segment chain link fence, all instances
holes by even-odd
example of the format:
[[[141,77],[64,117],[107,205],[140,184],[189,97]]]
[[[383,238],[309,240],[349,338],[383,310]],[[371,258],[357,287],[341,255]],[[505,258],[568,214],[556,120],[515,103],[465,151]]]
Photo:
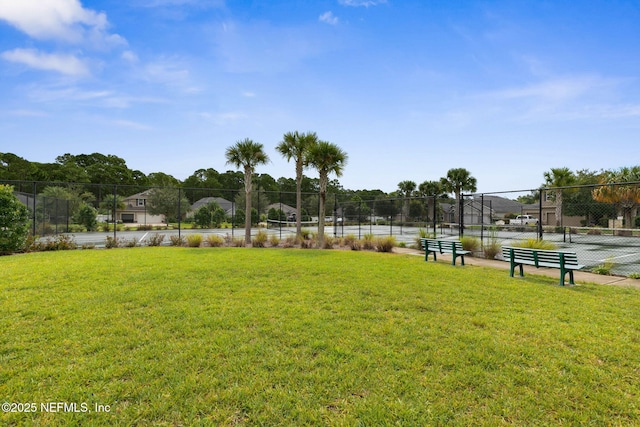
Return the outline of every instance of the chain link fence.
[[[319,193],[302,193],[302,226],[311,232],[316,232],[320,214],[325,217],[325,234],[337,237],[394,236],[399,243],[414,247],[421,236],[461,238],[466,236],[478,238],[479,256],[484,248],[513,244],[531,239],[552,242],[557,248],[576,251],[580,262],[590,268],[606,266],[616,275],[640,274],[640,218],[637,213],[640,202],[640,183],[618,183],[603,185],[579,186],[478,194],[463,194],[459,200],[435,197],[392,197],[382,194],[370,199],[354,194],[327,194],[324,210],[321,214]],[[168,234],[211,233],[242,237],[246,212],[244,191],[201,188],[148,187],[119,185],[12,181],[2,181],[13,186],[17,197],[30,209],[31,231],[34,236],[49,236],[59,234],[71,234],[79,244],[104,245],[106,236],[142,240],[150,234],[160,232]],[[283,238],[296,233],[296,194],[292,192],[272,192],[256,189],[252,192],[251,215],[254,235],[260,227]]]

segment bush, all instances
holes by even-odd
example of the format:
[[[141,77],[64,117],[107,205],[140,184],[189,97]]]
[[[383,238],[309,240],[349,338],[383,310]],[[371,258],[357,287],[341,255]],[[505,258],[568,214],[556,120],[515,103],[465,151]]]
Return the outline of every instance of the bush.
[[[392,252],[394,247],[396,246],[396,240],[394,236],[388,236],[386,237],[381,237],[377,239],[376,240],[376,245],[375,243],[376,251],[379,252]]]
[[[139,245],[138,241],[134,238],[133,238],[129,240],[123,240],[122,242],[122,246],[125,247],[131,248],[139,246]]]
[[[218,235],[214,234],[211,234],[207,235],[206,240],[209,246],[212,247],[221,247],[224,243],[224,239]]]
[[[13,193],[13,187],[8,185],[0,185],[0,255],[8,254],[24,250],[29,232],[29,226],[28,209]]]
[[[481,245],[479,239],[475,237],[469,236],[464,236],[460,239],[463,249],[464,250],[473,252],[474,251],[478,251]]]
[[[333,249],[336,240],[334,237],[330,236],[325,236],[324,239],[323,248],[326,249]]]
[[[553,243],[548,241],[535,239],[534,237],[529,239],[512,244],[513,247],[519,247],[535,249],[552,250],[556,249],[556,245]]]
[[[374,239],[374,235],[372,234],[365,234],[362,240],[362,248],[365,250],[372,250],[375,248]]]
[[[115,238],[111,236],[107,236],[105,242],[105,247],[106,249],[117,248],[120,246],[121,241],[117,237]]]
[[[97,215],[97,211],[94,207],[87,204],[83,204],[79,209],[76,215],[75,219],[77,223],[82,225],[89,231],[94,231],[98,228]]]
[[[615,265],[613,261],[609,259],[607,259],[604,263],[597,266],[592,269],[592,272],[602,275],[611,275],[611,271],[614,266]]]
[[[356,236],[353,234],[348,234],[343,238],[343,242],[344,246],[351,247],[357,240]]]
[[[170,237],[170,245],[173,246],[184,246],[185,242],[184,236],[172,235]]]
[[[160,246],[164,240],[165,236],[164,234],[160,234],[156,233],[152,235],[147,239],[147,244],[150,246]]]
[[[351,250],[358,251],[360,251],[362,248],[362,244],[359,240],[355,240],[351,242],[349,246],[350,246]]]
[[[204,237],[200,234],[189,234],[186,239],[188,247],[200,247],[202,243]]]
[[[252,246],[255,247],[264,248],[266,245],[267,240],[268,242],[268,236],[266,232],[262,230],[259,230],[258,232],[252,240]]]
[[[276,234],[272,234],[269,239],[269,242],[270,246],[275,247],[279,246],[280,240],[280,239]]]
[[[48,238],[43,241],[39,241],[35,239],[29,239],[29,245],[26,250],[30,252],[37,251],[47,251],[68,250],[72,250],[77,249],[77,245],[71,236],[65,235],[57,235]]]

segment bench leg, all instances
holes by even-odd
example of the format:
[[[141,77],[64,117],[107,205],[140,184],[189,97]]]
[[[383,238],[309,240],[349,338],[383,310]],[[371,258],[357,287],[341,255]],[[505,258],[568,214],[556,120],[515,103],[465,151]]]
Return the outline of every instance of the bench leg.
[[[569,284],[571,285],[575,285],[574,281],[574,277],[573,270],[563,270],[565,271],[561,271],[560,285],[563,286],[565,285],[565,279],[567,272],[569,275]]]
[[[518,266],[519,268],[519,275],[520,277],[524,277],[523,270],[523,264],[518,264],[511,260],[510,263],[510,277],[514,277],[515,267]]]
[[[437,261],[436,252],[432,251],[425,250],[425,261],[428,261],[428,257],[430,253],[433,253],[434,261]]]

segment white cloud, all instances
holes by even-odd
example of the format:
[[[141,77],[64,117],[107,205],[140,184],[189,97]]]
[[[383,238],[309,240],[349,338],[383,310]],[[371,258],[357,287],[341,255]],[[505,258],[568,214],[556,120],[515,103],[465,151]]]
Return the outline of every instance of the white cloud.
[[[334,16],[332,12],[328,11],[319,16],[319,21],[322,22],[332,25],[337,25],[338,21],[338,17]]]
[[[344,6],[363,7],[375,6],[377,5],[386,3],[386,0],[339,0],[339,3]]]
[[[82,77],[90,74],[88,65],[83,61],[72,55],[64,54],[53,54],[43,53],[35,49],[18,49],[3,52],[0,56],[4,59],[11,62],[20,63],[36,69],[54,71],[71,76]]]
[[[116,120],[112,123],[120,127],[124,127],[130,129],[139,130],[143,131],[152,130],[152,127],[149,126],[144,124],[132,121],[126,120]]]
[[[116,34],[111,34],[107,32],[108,23],[106,15],[83,7],[78,0],[2,0],[0,4],[0,19],[7,22],[33,38],[43,40],[60,40],[74,44],[87,43],[100,48],[126,43],[122,37]]]

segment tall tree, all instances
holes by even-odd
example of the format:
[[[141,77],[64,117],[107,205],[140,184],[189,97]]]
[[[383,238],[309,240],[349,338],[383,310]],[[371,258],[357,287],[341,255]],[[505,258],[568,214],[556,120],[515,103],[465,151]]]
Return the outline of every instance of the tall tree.
[[[615,205],[624,218],[626,228],[634,228],[634,222],[640,202],[640,166],[624,167],[618,170],[608,171],[604,172],[602,178],[602,185],[594,189],[592,193],[595,200],[599,202],[611,203]]]
[[[441,184],[446,192],[455,194],[456,202],[456,207],[454,219],[455,223],[459,221],[460,207],[460,198],[463,191],[475,192],[476,190],[477,181],[466,168],[453,168],[448,171],[446,178],[441,178]]]
[[[560,226],[562,224],[563,192],[563,188],[574,184],[576,179],[574,174],[567,166],[562,168],[552,168],[548,171],[544,173],[545,184],[547,187],[554,188],[553,193],[553,197],[555,201],[555,210],[556,226]]]
[[[408,180],[405,180],[398,183],[398,192],[400,196],[404,199],[403,208],[405,217],[409,217],[409,207],[412,196],[416,188],[416,182]]]
[[[316,133],[311,132],[300,134],[297,131],[285,133],[281,142],[277,145],[276,150],[289,161],[294,160],[296,173],[296,234],[297,238],[301,237],[302,201],[302,189],[303,169],[308,165],[308,155],[311,148],[319,142]]]
[[[231,164],[239,168],[243,168],[244,172],[244,185],[246,200],[245,231],[245,244],[251,244],[251,204],[252,182],[252,176],[257,165],[266,164],[269,160],[268,155],[264,152],[263,145],[247,138],[241,141],[237,141],[235,145],[228,147],[225,153],[227,164]]]
[[[328,182],[328,174],[333,173],[338,177],[340,177],[346,164],[348,157],[347,153],[334,144],[326,141],[319,141],[313,145],[309,151],[309,164],[319,171],[319,212],[318,216],[319,220],[318,229],[318,248],[324,247],[324,216],[326,200],[326,194]]]
[[[29,230],[29,224],[28,209],[13,193],[13,187],[8,185],[0,185],[0,255],[8,254],[22,250],[26,243]]]

